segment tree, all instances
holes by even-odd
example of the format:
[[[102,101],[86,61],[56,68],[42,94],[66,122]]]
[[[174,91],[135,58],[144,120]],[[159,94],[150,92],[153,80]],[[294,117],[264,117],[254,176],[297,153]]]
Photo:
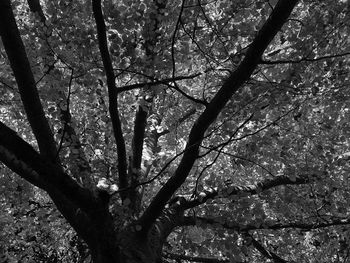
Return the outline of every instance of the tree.
[[[263,1],[193,0],[171,1],[162,0],[142,1],[131,0],[109,1],[16,1],[4,0],[0,2],[1,68],[0,160],[6,168],[1,176],[2,183],[1,208],[6,212],[0,219],[4,234],[0,238],[4,257],[35,262],[95,262],[347,262],[349,255],[349,188],[347,172],[349,168],[349,110],[347,93],[349,61],[348,35],[349,7],[348,1],[301,1],[293,0]],[[71,225],[58,226],[63,219]],[[30,252],[23,252],[26,246],[32,248]],[[23,243],[14,241],[20,237]]]

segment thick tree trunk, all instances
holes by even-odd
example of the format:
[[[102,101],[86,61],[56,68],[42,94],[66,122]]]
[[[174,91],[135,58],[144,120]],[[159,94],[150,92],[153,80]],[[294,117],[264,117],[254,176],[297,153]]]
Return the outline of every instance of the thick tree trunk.
[[[116,263],[123,262],[119,260],[119,257],[118,252],[106,250],[108,246],[104,246],[107,244],[101,244],[93,250],[90,250],[92,261],[92,262],[97,263]]]
[[[91,220],[96,223],[92,226],[93,231],[87,229],[90,234],[86,241],[90,247],[90,251],[94,263],[157,263],[162,262],[162,247],[171,231],[183,221],[184,211],[182,207],[184,199],[180,197],[176,202],[166,209],[148,231],[144,232],[137,221],[129,225],[122,229],[115,230],[113,223],[122,220],[119,218],[113,218],[108,211],[107,205],[98,215]]]
[[[119,234],[120,236],[117,241],[113,241],[106,238],[102,236],[95,240],[90,242],[89,246],[92,259],[94,263],[152,263],[161,262],[160,257],[160,249],[156,249],[154,248],[151,240],[147,238],[142,238],[138,237],[136,233],[132,230],[128,229]]]
[[[91,257],[94,263],[117,263],[121,262],[120,257],[118,245],[115,237],[114,239],[112,235],[109,234],[113,233],[113,229],[106,229],[102,227],[101,226],[100,232],[96,233],[98,236],[90,239],[87,241],[90,251]],[[108,235],[106,231],[110,231]]]
[[[134,263],[145,263],[158,262],[159,260],[160,254],[156,252],[156,248],[154,246],[154,242],[148,238],[143,237],[139,237],[133,230],[128,229],[121,234],[120,242],[121,252],[121,262]]]

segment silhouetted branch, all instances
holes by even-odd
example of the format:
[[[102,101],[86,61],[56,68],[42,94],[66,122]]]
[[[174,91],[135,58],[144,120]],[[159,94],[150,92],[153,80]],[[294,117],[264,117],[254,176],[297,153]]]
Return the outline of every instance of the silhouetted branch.
[[[326,222],[285,222],[285,223],[269,221],[265,222],[263,221],[259,224],[254,223],[250,224],[243,224],[229,220],[222,222],[222,220],[204,217],[199,217],[185,216],[182,222],[181,221],[181,226],[189,226],[198,225],[198,226],[207,224],[212,225],[219,226],[226,229],[235,231],[240,232],[245,232],[253,230],[272,230],[295,229],[307,231],[335,226],[350,225],[350,218],[345,218],[333,219]]]
[[[79,137],[72,125],[72,116],[70,110],[70,99],[71,89],[73,78],[74,69],[70,67],[71,73],[68,86],[69,88],[67,97],[64,92],[60,89],[59,94],[61,102],[57,102],[60,113],[60,118],[63,125],[63,130],[56,155],[58,156],[64,142],[66,142],[68,137],[70,141],[69,145],[70,151],[70,155],[75,155],[77,161],[73,163],[74,169],[71,169],[72,175],[75,179],[84,185],[91,188],[93,183],[91,177],[91,167],[81,146],[81,142]],[[30,10],[35,14],[39,14],[40,21],[42,22],[44,27],[46,27],[45,22],[46,18],[39,0],[27,0]],[[46,71],[45,74],[35,83],[38,83],[55,68],[55,62],[53,62]],[[42,56],[47,56],[53,61],[55,61],[54,54],[53,52],[48,52]],[[46,38],[46,43],[49,49],[51,49],[49,43]]]
[[[272,188],[284,185],[295,185],[306,184],[312,181],[311,178],[318,176],[314,175],[309,176],[305,175],[302,175],[292,179],[286,176],[282,176],[270,179],[267,179],[255,185],[249,186],[235,186],[231,185],[224,188],[220,190],[216,189],[209,191],[200,193],[198,197],[192,200],[187,201],[183,204],[183,208],[186,209],[193,208],[202,204],[203,204],[210,199],[213,199],[223,197],[228,197],[236,195],[238,196],[247,195],[254,195]]]
[[[40,2],[40,0],[27,0],[30,10],[34,13],[38,14],[40,18],[41,22],[45,23],[46,19],[46,18],[43,12]]]
[[[254,238],[253,236],[247,233],[246,234],[251,241],[251,244],[265,257],[273,260],[273,262],[278,263],[287,263],[289,262],[285,260],[279,256],[275,253],[266,249],[265,248],[262,244],[255,239]]]
[[[127,161],[125,143],[124,139],[119,115],[118,104],[118,94],[115,82],[115,77],[110,56],[108,49],[106,33],[106,28],[102,12],[101,5],[101,0],[92,0],[93,13],[96,23],[98,38],[99,47],[104,67],[107,80],[107,84],[109,97],[109,109],[110,115],[112,122],[115,140],[116,140],[118,157],[118,164],[119,188],[125,188],[128,186],[127,175]],[[123,195],[122,198],[126,198]]]
[[[0,2],[0,34],[12,69],[16,80],[25,111],[29,122],[39,146],[40,153],[54,163],[59,163],[56,154],[57,151],[53,135],[50,128],[43,109],[36,86],[36,84],[26,52],[13,14],[10,0],[5,0]]]
[[[131,202],[130,206],[135,212],[139,210],[141,198],[140,194],[134,186],[138,185],[140,180],[141,172],[141,166],[144,141],[147,122],[148,112],[148,104],[152,102],[152,98],[148,102],[146,96],[139,101],[145,105],[139,105],[136,114],[134,124],[134,133],[132,141],[132,155],[130,164],[131,168],[129,172],[130,180],[131,180],[130,185],[133,188],[130,188],[129,195]]]
[[[50,196],[61,193],[69,200],[87,211],[94,209],[98,206],[97,201],[88,189],[83,188],[68,175],[62,172],[58,165],[47,160],[37,152],[26,142],[22,139],[12,130],[0,121],[0,160],[13,171],[26,180],[38,187],[48,192]]]
[[[182,1],[179,13],[175,27],[174,31],[172,35],[171,53],[172,63],[172,75],[173,79],[175,77],[176,69],[175,56],[175,52],[176,36],[178,31],[179,25],[181,21],[181,17],[184,9],[185,3],[187,1],[183,0]]]
[[[237,68],[226,80],[223,85],[194,124],[189,135],[186,148],[183,157],[174,174],[159,191],[150,204],[140,219],[141,230],[146,233],[160,214],[167,202],[184,182],[189,174],[198,155],[200,143],[202,142],[205,133],[208,128],[215,120],[223,108],[237,90],[248,80],[258,64],[264,51],[277,33],[279,31],[297,3],[297,0],[280,0],[271,14],[269,18],[258,33],[246,52],[246,56]]]

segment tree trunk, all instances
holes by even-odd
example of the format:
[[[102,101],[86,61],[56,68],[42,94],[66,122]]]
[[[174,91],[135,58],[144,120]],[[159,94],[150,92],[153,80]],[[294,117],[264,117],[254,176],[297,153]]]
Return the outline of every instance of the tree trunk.
[[[92,262],[97,263],[115,263],[124,262],[120,260],[119,259],[118,251],[110,251],[108,245],[100,243],[97,248],[96,246],[94,249],[90,249],[91,256],[92,260]]]
[[[95,230],[96,236],[88,239],[87,241],[90,251],[91,257],[94,263],[117,263],[122,262],[120,260],[118,244],[117,244],[113,229],[108,228],[101,226],[99,230],[98,227],[96,232]]]
[[[92,259],[94,263],[150,263],[161,262],[160,257],[160,251],[159,247],[155,248],[153,242],[148,238],[137,237],[137,233],[130,228],[121,232],[119,235],[118,241],[113,241],[105,237],[101,236],[93,241],[89,241],[89,246]]]

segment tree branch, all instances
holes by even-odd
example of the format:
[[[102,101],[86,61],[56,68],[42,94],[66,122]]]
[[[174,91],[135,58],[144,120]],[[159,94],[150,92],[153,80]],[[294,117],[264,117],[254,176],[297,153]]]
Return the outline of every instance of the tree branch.
[[[60,118],[63,125],[63,129],[62,138],[57,151],[57,155],[59,154],[63,141],[67,141],[67,137],[68,137],[70,141],[69,145],[70,151],[70,157],[75,157],[70,159],[73,164],[71,171],[73,177],[83,185],[90,188],[93,188],[93,182],[91,177],[91,168],[89,164],[83,149],[78,135],[72,125],[72,116],[70,112],[70,98],[73,75],[74,70],[71,68],[71,74],[68,86],[69,86],[68,96],[66,96],[63,90],[59,91],[60,100],[57,104],[60,111]],[[46,18],[39,0],[27,0],[30,10],[35,14],[39,14],[40,20],[45,27]],[[47,74],[56,67],[54,62],[50,67],[48,71],[44,74],[42,78]],[[47,57],[48,55],[53,62],[55,60],[53,52],[47,52]],[[51,48],[47,40],[46,39],[46,43],[49,48]],[[60,77],[63,78],[62,74]],[[68,136],[64,136],[67,134]]]
[[[81,238],[88,242],[94,237],[94,233],[95,229],[91,227],[92,224],[91,219],[81,208],[74,203],[69,200],[61,193],[57,192],[58,193],[49,193],[50,196],[57,208],[67,220],[69,223],[75,230]]]
[[[240,232],[245,232],[253,230],[273,230],[294,229],[298,229],[306,231],[336,226],[350,225],[350,218],[342,218],[330,220],[327,222],[311,222],[307,223],[303,222],[286,222],[284,223],[268,221],[269,222],[263,222],[259,225],[255,224],[239,224],[241,223],[231,221],[223,222],[220,220],[210,218],[202,217],[197,217],[185,216],[182,221],[180,226],[191,226],[198,225],[198,226],[207,224],[212,225],[219,226],[225,229]]]
[[[110,115],[112,122],[115,140],[117,145],[118,163],[119,188],[125,188],[128,186],[127,177],[127,161],[125,143],[124,139],[120,120],[119,116],[118,103],[118,94],[115,82],[115,77],[113,69],[111,60],[108,49],[106,33],[106,28],[102,12],[101,5],[101,0],[92,0],[92,4],[93,14],[96,22],[98,38],[99,47],[104,67],[107,80],[107,84],[109,97],[109,109]],[[125,197],[121,191],[122,198],[124,199]]]
[[[40,2],[40,0],[27,0],[29,7],[31,11],[38,14],[40,18],[41,22],[45,23],[46,19],[46,18],[43,12]]]
[[[56,154],[57,153],[55,142],[43,109],[36,86],[35,80],[27,56],[12,10],[10,0],[5,0],[0,2],[0,34],[12,69],[19,89],[21,99],[29,122],[39,147],[40,153],[54,163],[59,163]]]
[[[186,112],[185,112],[183,116],[175,122],[169,127],[170,129],[163,130],[162,132],[156,133],[157,138],[155,139],[157,140],[162,136],[163,136],[171,132],[173,128],[175,129],[189,118],[196,113],[196,108],[191,108]]]
[[[142,230],[147,232],[161,212],[167,202],[175,192],[184,182],[189,174],[198,155],[199,151],[199,147],[205,132],[208,128],[215,120],[223,108],[236,91],[248,80],[258,64],[264,51],[287,19],[298,1],[296,0],[280,0],[271,14],[269,18],[265,23],[249,47],[245,57],[236,70],[232,73],[194,124],[189,135],[185,152],[181,161],[177,169],[174,174],[159,191],[150,204],[140,219]]]
[[[139,101],[139,105],[136,113],[134,125],[134,133],[132,143],[132,158],[130,166],[131,166],[131,170],[129,174],[131,178],[130,183],[131,186],[135,186],[139,184],[142,175],[141,170],[141,166],[143,149],[146,129],[148,115],[150,114],[153,98],[157,94],[153,91],[144,89],[142,97]],[[142,34],[144,40],[143,47],[148,61],[146,70],[152,72],[152,78],[156,73],[154,72],[155,60],[158,54],[155,50],[160,36],[159,27],[161,23],[161,17],[163,16],[166,5],[166,1],[161,1],[153,0],[153,4],[155,5],[155,10],[147,15],[150,22],[143,27]],[[131,203],[129,207],[132,209],[133,213],[138,215],[140,211],[142,196],[143,191],[137,191],[136,187],[133,187],[129,192]]]
[[[228,263],[231,261],[229,260],[220,260],[216,258],[210,258],[191,256],[183,255],[166,252],[165,252],[163,256],[170,259],[179,260],[184,260],[193,262],[212,263]]]
[[[148,112],[145,108],[147,106],[141,105],[140,105],[136,114],[134,125],[134,133],[132,145],[133,151],[133,160],[132,164],[133,168],[138,169],[142,168],[141,167],[142,154],[144,138]],[[147,102],[144,97],[144,102],[147,103]],[[141,103],[143,102],[142,100]]]
[[[321,57],[309,58],[305,57],[295,60],[287,60],[289,59],[283,60],[263,60],[263,58],[260,62],[260,64],[272,65],[281,64],[295,64],[303,62],[313,62],[340,57],[349,56],[350,54],[350,52],[346,52],[344,53],[332,55],[320,56]]]
[[[145,96],[140,100],[140,104],[136,113],[134,124],[134,132],[132,142],[132,159],[130,164],[131,170],[129,173],[129,177],[131,177],[130,185],[132,188],[128,191],[130,200],[131,200],[130,207],[133,210],[135,214],[139,214],[140,204],[142,198],[140,193],[136,187],[140,183],[142,157],[144,142],[148,113],[149,109],[148,104],[152,104],[152,97],[150,97],[148,102],[147,95],[143,95]]]
[[[89,190],[81,187],[70,177],[59,169],[57,164],[54,164],[43,157],[32,148],[29,144],[19,137],[16,133],[0,121],[0,160],[13,171],[29,182],[49,193],[49,195],[63,195],[71,202],[80,207],[85,211],[90,212],[99,207],[98,201]]]
[[[250,239],[252,245],[264,256],[269,259],[271,259],[276,263],[287,263],[289,262],[285,260],[276,254],[272,252],[265,249],[263,245],[255,239],[254,238],[253,236],[248,233],[244,234]]]
[[[33,184],[48,192],[58,209],[69,222],[81,237],[88,241],[91,237],[89,228],[91,224],[89,217],[80,208],[91,211],[91,207],[98,207],[95,200],[90,192],[82,188],[67,175],[62,173],[62,167],[57,167],[58,163],[56,146],[43,111],[28,60],[14,19],[9,1],[2,1],[0,4],[0,31],[11,65],[13,69],[27,116],[37,140],[41,154],[49,158],[51,162],[56,162],[56,165],[48,162],[33,149],[29,144],[24,141],[13,131],[0,121],[0,159],[5,165],[24,179]],[[27,0],[31,10],[38,13],[42,22],[46,20],[38,0]],[[5,20],[11,23],[3,22]]]
[[[153,82],[149,82],[139,83],[133,84],[120,87],[117,88],[117,92],[120,93],[126,91],[148,87],[156,86],[160,84],[162,84],[166,85],[170,82],[176,81],[179,80],[193,79],[201,75],[201,73],[196,73],[198,74],[195,74],[187,76],[180,76],[173,78],[168,78],[160,80],[156,80],[156,78]]]
[[[295,185],[306,184],[312,181],[311,178],[318,176],[314,175],[309,176],[305,175],[301,175],[297,177],[292,179],[288,177],[282,176],[270,179],[265,180],[252,186],[235,186],[231,185],[220,190],[216,189],[209,191],[200,193],[198,197],[192,200],[186,201],[183,205],[183,209],[188,209],[193,208],[202,204],[203,204],[210,199],[218,198],[223,197],[228,197],[236,195],[239,196],[250,195],[254,195],[267,190],[278,186],[287,185]]]
[[[169,84],[165,84],[169,87],[177,91],[186,98],[196,103],[201,104],[205,106],[209,105],[207,104],[209,103],[204,100],[201,100],[193,97],[189,95],[180,89],[176,82],[174,80],[174,85]]]

